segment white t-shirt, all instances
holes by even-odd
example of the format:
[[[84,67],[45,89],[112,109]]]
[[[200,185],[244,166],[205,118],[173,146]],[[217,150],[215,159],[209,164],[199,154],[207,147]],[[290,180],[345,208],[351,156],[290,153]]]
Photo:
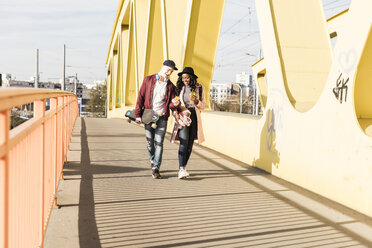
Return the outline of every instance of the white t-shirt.
[[[164,106],[166,102],[165,96],[166,92],[166,88],[167,84],[166,82],[160,82],[157,80],[155,84],[153,95],[153,103],[152,101],[153,110],[159,114],[162,115],[164,110]]]

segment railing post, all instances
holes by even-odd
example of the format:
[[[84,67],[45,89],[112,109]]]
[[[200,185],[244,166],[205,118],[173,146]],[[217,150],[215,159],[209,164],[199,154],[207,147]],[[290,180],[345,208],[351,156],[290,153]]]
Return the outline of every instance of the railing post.
[[[42,148],[40,152],[39,156],[41,156],[41,160],[39,161],[42,161],[40,166],[41,172],[40,170],[41,176],[41,186],[40,184],[41,190],[40,189],[41,199],[41,209],[40,207],[41,215],[41,227],[40,234],[41,232],[40,241],[40,247],[44,246],[43,245],[44,230],[45,214],[44,204],[45,199],[44,194],[44,184],[45,178],[44,180],[45,162],[45,125],[44,122],[41,126],[41,140]],[[45,116],[45,99],[37,101],[34,102],[34,118],[37,119],[43,119]]]
[[[11,111],[7,110],[0,113],[0,146],[4,145],[5,149],[5,153],[0,159],[0,219],[0,246],[7,248],[8,246],[8,224],[9,202],[9,171],[8,150],[9,152],[8,145],[10,125],[10,112]]]
[[[64,97],[65,109],[64,107],[65,113],[64,120],[65,124],[64,129],[65,134],[64,135],[64,163],[67,159],[67,153],[68,139],[67,141],[68,135],[68,113],[68,96],[66,96]]]
[[[54,156],[53,160],[54,160],[53,171],[54,179],[53,177],[53,182],[54,186],[53,187],[54,197],[53,206],[57,206],[57,173],[58,167],[57,158],[58,158],[57,154],[57,150],[58,144],[57,146],[58,138],[57,140],[58,124],[58,102],[58,98],[50,98],[50,110],[52,111],[56,111],[53,117],[52,117],[54,121],[53,120],[53,125],[55,129],[54,138],[53,136],[54,141],[53,141],[55,145],[54,146]]]
[[[64,106],[65,102],[65,97],[63,96],[59,98],[61,101],[61,105],[62,107],[60,111],[61,117],[61,127],[60,125],[61,133],[61,150],[58,152],[61,152],[61,165],[60,171],[61,169],[60,179],[63,179],[63,172],[64,158],[64,147],[65,143],[64,138],[64,130],[65,126],[64,121],[65,115],[64,110],[65,110]]]
[[[67,134],[68,134],[67,150],[71,149],[70,148],[71,136],[70,138],[71,126],[71,101],[72,97],[70,96],[68,96],[68,118],[67,122],[68,126]]]

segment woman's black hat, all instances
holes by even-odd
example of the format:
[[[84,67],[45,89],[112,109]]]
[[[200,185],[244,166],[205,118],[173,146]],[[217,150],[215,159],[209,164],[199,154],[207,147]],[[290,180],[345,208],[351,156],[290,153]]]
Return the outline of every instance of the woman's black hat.
[[[194,71],[192,67],[185,67],[182,72],[178,73],[178,76],[180,76],[185,73],[193,76],[196,78],[198,78],[198,76],[194,74]]]

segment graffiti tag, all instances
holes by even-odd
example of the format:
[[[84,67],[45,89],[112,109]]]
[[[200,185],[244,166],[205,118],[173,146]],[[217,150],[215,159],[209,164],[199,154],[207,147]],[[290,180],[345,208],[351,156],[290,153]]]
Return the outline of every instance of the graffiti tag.
[[[273,143],[275,139],[275,119],[274,112],[271,108],[271,110],[268,110],[267,121],[267,127],[266,125],[267,131],[267,147],[269,151],[271,151],[273,144]]]
[[[345,103],[347,99],[348,88],[347,84],[349,80],[349,77],[344,78],[342,73],[340,73],[340,74],[336,81],[336,86],[337,87],[333,88],[333,92],[336,98],[336,100],[337,98],[342,105],[343,101],[343,99]]]

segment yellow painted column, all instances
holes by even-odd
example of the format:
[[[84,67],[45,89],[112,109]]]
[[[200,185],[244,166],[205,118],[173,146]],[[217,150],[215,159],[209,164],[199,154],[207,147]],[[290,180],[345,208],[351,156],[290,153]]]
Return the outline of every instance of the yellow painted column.
[[[207,105],[209,109],[209,94],[216,53],[217,45],[220,30],[225,0],[194,0],[192,3],[186,46],[185,51],[185,56],[183,66],[189,66],[193,67],[195,72],[198,76],[198,80],[204,87]]]

